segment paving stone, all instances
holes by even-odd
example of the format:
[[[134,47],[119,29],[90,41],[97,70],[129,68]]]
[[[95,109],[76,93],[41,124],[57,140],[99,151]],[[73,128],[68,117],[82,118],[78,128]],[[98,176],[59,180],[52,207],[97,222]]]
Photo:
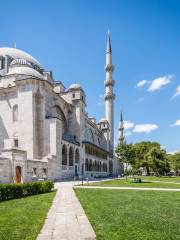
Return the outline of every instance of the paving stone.
[[[73,187],[73,182],[61,182],[55,184],[57,191],[55,198],[47,216],[45,223],[39,235],[38,236],[37,240],[95,240],[96,238],[94,231],[81,206],[74,192]]]

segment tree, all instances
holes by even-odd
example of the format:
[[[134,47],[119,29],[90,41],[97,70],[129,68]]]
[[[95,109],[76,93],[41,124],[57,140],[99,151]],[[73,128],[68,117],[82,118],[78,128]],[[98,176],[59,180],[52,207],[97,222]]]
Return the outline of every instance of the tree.
[[[177,176],[180,169],[180,152],[176,152],[178,153],[170,154],[169,153],[168,158],[170,162],[171,167],[176,173]]]
[[[155,147],[160,149],[160,144],[156,142],[149,142],[142,141],[144,142],[141,142],[134,144],[135,158],[135,167],[138,168],[142,167],[145,168],[146,174],[149,175],[150,175],[150,173],[152,165],[152,159],[149,154],[149,151],[153,148]]]
[[[149,160],[151,170],[157,174],[158,175],[163,175],[170,171],[170,168],[166,153],[164,150],[160,149],[160,146],[155,146],[157,147],[152,147],[147,154],[147,157]]]
[[[125,142],[123,143],[118,145],[116,149],[116,151],[117,157],[119,161],[126,164],[126,178],[127,176],[127,169],[128,165],[130,165],[134,164],[134,149],[132,144],[128,144]]]

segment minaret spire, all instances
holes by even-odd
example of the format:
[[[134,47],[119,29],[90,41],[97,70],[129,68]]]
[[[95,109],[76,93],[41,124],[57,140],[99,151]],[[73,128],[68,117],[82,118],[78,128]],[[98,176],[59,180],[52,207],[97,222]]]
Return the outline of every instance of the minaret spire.
[[[105,73],[106,71],[106,79],[104,83],[105,83],[105,114],[107,121],[108,119],[110,130],[110,135],[109,139],[110,145],[109,143],[110,151],[113,152],[114,146],[114,104],[115,94],[113,93],[113,89],[115,82],[112,77],[114,69],[114,67],[112,63],[112,52],[110,38],[110,34],[108,30],[107,39],[106,58]]]
[[[106,53],[112,53],[111,45],[110,38],[110,31],[108,30],[107,40],[107,44]]]
[[[120,117],[119,126],[118,130],[119,134],[118,140],[119,144],[122,144],[124,141],[124,133],[123,135],[124,131],[123,116],[122,112],[121,110]]]

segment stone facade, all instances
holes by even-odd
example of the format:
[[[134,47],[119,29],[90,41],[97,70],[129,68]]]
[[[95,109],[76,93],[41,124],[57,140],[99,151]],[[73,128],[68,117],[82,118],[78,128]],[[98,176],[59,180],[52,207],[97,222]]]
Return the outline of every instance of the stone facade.
[[[77,84],[72,84],[67,90],[61,82],[57,82],[52,78],[52,73],[45,70],[38,61],[23,51],[13,48],[0,48],[0,183],[21,182],[35,181],[39,179],[50,179],[54,181],[67,178],[71,178],[77,175],[83,175],[87,177],[107,176],[110,174],[118,173],[119,167],[113,152],[113,100],[107,96],[109,93],[106,91],[106,103],[109,98],[108,109],[109,114],[97,124],[95,118],[89,118],[85,110],[86,104],[86,96],[81,86]],[[107,82],[113,79],[107,78],[105,87],[112,90],[112,84]]]

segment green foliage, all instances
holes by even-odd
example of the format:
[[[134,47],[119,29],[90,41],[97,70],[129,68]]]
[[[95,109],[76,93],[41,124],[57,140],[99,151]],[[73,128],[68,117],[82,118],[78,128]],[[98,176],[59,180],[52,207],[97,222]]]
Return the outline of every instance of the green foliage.
[[[42,182],[33,182],[21,184],[0,184],[0,201],[12,199],[25,197],[27,196],[34,195],[42,193],[50,192],[54,187],[54,186],[53,182],[49,181],[44,181]]]
[[[134,162],[134,149],[132,144],[122,143],[124,144],[119,144],[116,149],[116,153],[119,161],[124,163],[133,164]]]
[[[126,163],[131,164],[132,170],[132,171],[137,173],[141,167],[142,168],[145,169],[147,175],[150,175],[150,172],[155,172],[157,176],[158,175],[163,175],[167,174],[170,170],[170,167],[168,157],[165,151],[166,150],[161,149],[161,147],[159,143],[155,142],[139,142],[141,143],[131,144],[127,144],[125,143],[118,145],[116,151],[119,161]]]
[[[180,152],[176,152],[178,153],[170,154],[169,153],[168,158],[170,162],[171,167],[176,173],[177,176],[179,169],[180,171]]]

